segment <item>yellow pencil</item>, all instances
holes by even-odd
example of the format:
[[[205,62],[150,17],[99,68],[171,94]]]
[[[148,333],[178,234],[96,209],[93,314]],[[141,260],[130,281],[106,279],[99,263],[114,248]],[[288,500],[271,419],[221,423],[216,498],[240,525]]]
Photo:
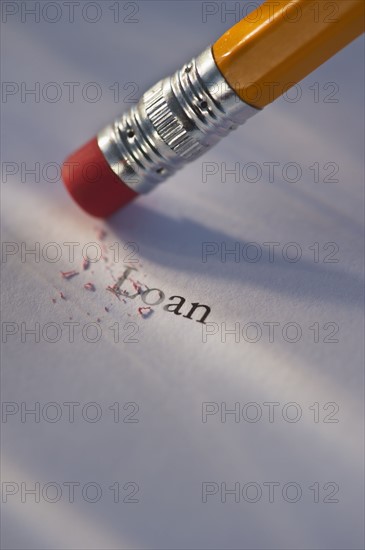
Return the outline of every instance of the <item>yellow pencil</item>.
[[[236,128],[284,93],[361,34],[364,30],[365,0],[339,0],[329,3],[322,0],[268,0],[230,29],[210,47],[170,77],[164,79],[143,95],[139,103],[99,133],[97,137],[67,159],[61,171],[68,190],[81,207],[94,216],[103,217],[108,216],[141,194],[149,192],[186,164],[202,155],[232,130]]]
[[[273,2],[269,0],[248,16],[226,32],[213,46],[213,54],[218,67],[225,78],[242,100],[258,108],[262,108],[276,99],[326,61],[362,33],[364,29],[364,10],[365,2],[361,0],[340,0],[331,3],[315,0],[278,0]],[[332,13],[327,9],[332,5]]]

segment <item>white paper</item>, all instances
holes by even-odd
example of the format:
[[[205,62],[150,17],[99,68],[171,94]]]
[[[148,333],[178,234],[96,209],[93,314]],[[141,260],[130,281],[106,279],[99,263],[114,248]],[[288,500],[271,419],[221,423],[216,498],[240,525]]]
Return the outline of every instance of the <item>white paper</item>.
[[[58,181],[52,183],[52,166],[91,137],[129,104],[114,102],[112,86],[118,81],[122,99],[132,92],[137,95],[211,43],[234,21],[220,12],[203,22],[200,2],[140,2],[133,8],[120,4],[120,18],[134,17],[139,23],[113,22],[112,2],[101,2],[101,19],[95,23],[83,20],[77,9],[74,23],[69,23],[65,3],[61,3],[62,19],[52,25],[43,14],[39,23],[9,15],[2,27],[2,80],[19,84],[20,91],[3,102],[2,236],[7,254],[3,258],[3,338],[2,385],[3,413],[2,480],[16,485],[2,505],[4,549],[253,548],[353,549],[362,547],[363,489],[363,297],[363,41],[358,40],[301,83],[299,101],[278,100],[216,147],[207,156],[184,169],[154,193],[141,198],[105,222],[96,221],[79,210]],[[164,292],[164,300],[146,320],[138,313],[142,298],[119,300],[105,289],[115,283],[107,267],[118,277],[123,275],[132,247],[135,242],[138,274],[133,279]],[[108,247],[108,263],[102,259],[83,271],[81,251],[90,242]],[[211,308],[206,326],[185,316],[196,301]],[[137,503],[113,502],[112,484],[120,483],[122,501],[138,485]],[[102,91],[101,99],[93,103],[81,95],[84,85],[96,82]],[[163,309],[173,296],[186,298],[181,316]],[[20,94],[22,81],[30,88],[40,82],[40,103]],[[43,99],[42,93],[53,95],[46,83],[58,82],[63,96],[55,103]],[[240,503],[231,495],[222,503],[222,482],[230,489],[239,483]],[[81,334],[90,322],[100,326],[101,337],[95,344],[88,341],[94,333]],[[49,243],[58,243],[63,254],[59,262],[46,261],[43,254],[55,254]],[[83,498],[86,483],[98,484],[102,492],[99,502],[91,503],[95,484]],[[22,246],[33,247],[40,245],[39,263],[30,255],[22,257]],[[28,409],[40,405],[40,421],[21,413],[23,402]],[[222,408],[234,408],[239,403],[240,422],[230,413],[222,423]],[[40,503],[23,490],[40,483]],[[202,502],[205,481],[219,491]],[[66,82],[76,82],[74,103],[68,101]],[[203,243],[213,243],[215,253],[202,260]],[[39,162],[41,178],[35,182],[27,171]],[[40,325],[40,342],[23,331]],[[51,344],[53,325],[62,329],[60,341]],[[74,503],[70,503],[67,482],[76,482]],[[74,263],[66,253],[70,242],[77,243]],[[220,256],[226,250],[239,248],[240,258]],[[80,274],[67,281],[59,273],[74,269]],[[263,253],[256,263],[246,260],[256,249]],[[48,420],[59,410],[48,403],[56,403],[62,414],[58,422]],[[55,484],[63,490],[59,501],[53,503]],[[275,482],[274,502],[269,502],[269,482]],[[335,504],[323,502],[338,487]],[[136,329],[138,342],[122,342]],[[69,422],[70,404],[75,402],[75,422]],[[289,502],[296,488],[302,492],[297,503]],[[295,339],[294,326],[303,332],[297,343],[285,341]],[[294,178],[298,165],[302,173],[297,183],[284,180]],[[76,323],[73,343],[69,335],[69,322]],[[114,423],[115,403],[119,403],[120,421]],[[239,174],[223,177],[239,163]],[[89,418],[101,410],[101,419],[93,423]],[[297,262],[288,261],[299,250],[302,256]],[[203,183],[205,171],[218,171]],[[95,293],[83,287],[89,281],[95,285]],[[315,483],[319,483],[319,503],[315,502]],[[116,249],[121,253],[116,266],[112,260]],[[202,419],[202,410],[215,411],[219,411]],[[254,504],[255,491],[263,490],[261,498]],[[275,243],[273,259],[266,243]],[[237,336],[222,332],[239,327]],[[325,101],[332,91],[337,104]],[[121,342],[114,342],[117,322]],[[104,240],[99,240],[101,227],[107,232]],[[274,342],[269,341],[269,327],[274,331]],[[324,182],[325,178],[339,179],[338,183]],[[19,169],[10,176],[11,163]],[[257,422],[248,420],[261,412]],[[276,171],[270,183],[270,167]]]

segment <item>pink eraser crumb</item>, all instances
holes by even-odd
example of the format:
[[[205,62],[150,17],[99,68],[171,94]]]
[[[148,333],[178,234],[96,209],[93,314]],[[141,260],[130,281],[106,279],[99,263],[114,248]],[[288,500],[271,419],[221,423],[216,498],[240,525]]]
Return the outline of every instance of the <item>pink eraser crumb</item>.
[[[90,282],[89,282],[85,284],[84,283],[84,288],[87,290],[95,292],[94,291],[96,290],[94,284]]]
[[[151,316],[153,312],[153,311],[151,307],[140,307],[138,308],[138,312],[143,318],[147,318]]]
[[[60,272],[62,277],[65,279],[70,279],[79,274],[79,273],[74,270],[66,272]]]

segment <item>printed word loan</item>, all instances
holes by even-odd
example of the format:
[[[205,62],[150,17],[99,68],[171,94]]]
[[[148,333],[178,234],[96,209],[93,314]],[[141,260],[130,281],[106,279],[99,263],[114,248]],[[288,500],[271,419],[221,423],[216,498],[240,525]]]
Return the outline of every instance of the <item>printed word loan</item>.
[[[196,317],[201,317],[194,320],[205,325],[207,318],[211,311],[211,308],[198,302],[193,302],[186,307],[185,308],[186,300],[184,297],[175,295],[168,298],[171,302],[167,304],[163,307],[163,310],[178,315],[183,315],[183,317],[188,319],[193,320],[193,316],[196,312]],[[166,300],[166,294],[161,290],[156,288],[148,288],[143,291],[140,289],[134,294],[130,294],[120,289],[133,271],[139,271],[135,268],[131,267],[126,267],[125,271],[114,286],[113,290],[116,294],[129,299],[134,299],[139,296],[144,304],[151,307],[159,305]]]

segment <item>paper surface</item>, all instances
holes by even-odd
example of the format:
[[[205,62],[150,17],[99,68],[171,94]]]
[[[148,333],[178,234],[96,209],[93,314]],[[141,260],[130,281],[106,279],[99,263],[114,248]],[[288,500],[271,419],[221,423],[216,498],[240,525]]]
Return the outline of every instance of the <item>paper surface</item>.
[[[41,15],[39,23],[10,14],[2,27],[2,80],[20,86],[2,103],[2,238],[6,246],[3,258],[2,445],[2,477],[7,496],[2,505],[2,545],[8,549],[224,548],[279,549],[363,548],[363,295],[363,40],[358,40],[301,83],[297,91],[264,110],[204,157],[186,168],[152,194],[141,198],[106,222],[98,222],[81,212],[68,196],[52,166],[99,131],[151,85],[212,43],[234,20],[232,15],[223,20],[221,7],[203,23],[204,2],[95,3],[102,9],[98,22],[92,8],[81,18],[82,1],[71,24],[64,4],[59,22],[48,22],[55,14]],[[108,289],[128,266],[138,268],[132,279],[163,292],[164,300],[145,318],[138,312],[143,298],[115,297]],[[83,270],[82,249],[90,242],[106,256]],[[206,326],[199,322],[197,312],[187,319],[193,302],[210,306]],[[180,316],[164,309],[174,295],[186,299]],[[21,90],[23,82],[30,89],[40,85],[39,102]],[[39,502],[26,492],[39,482]],[[67,281],[59,273],[75,269],[79,274]],[[74,102],[69,99],[70,82],[76,82]],[[26,334],[39,323],[40,337]],[[68,243],[77,243],[71,262]],[[24,411],[39,408],[39,419]],[[61,259],[52,263],[57,247],[61,249]],[[70,497],[70,482],[74,482],[74,503]],[[36,249],[36,255],[24,255],[25,249]],[[59,89],[61,99],[49,101]],[[101,89],[101,99],[89,100]],[[70,323],[76,323],[72,343]],[[237,494],[224,494],[224,485]],[[90,281],[96,291],[83,288]]]

